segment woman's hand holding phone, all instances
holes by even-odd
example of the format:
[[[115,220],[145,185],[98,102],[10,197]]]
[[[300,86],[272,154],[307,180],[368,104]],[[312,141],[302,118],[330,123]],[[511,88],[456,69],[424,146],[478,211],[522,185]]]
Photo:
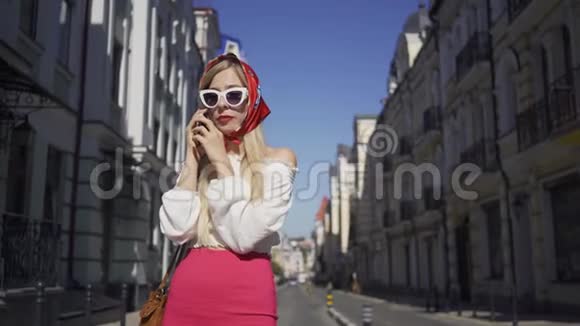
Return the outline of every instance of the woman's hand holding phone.
[[[187,126],[186,136],[187,138],[187,151],[186,156],[185,165],[191,168],[193,168],[197,171],[198,164],[200,160],[205,154],[205,151],[202,145],[193,138],[195,134],[194,129],[195,127],[200,125],[199,116],[201,116],[205,113],[203,109],[198,109],[194,114],[191,119]]]
[[[216,169],[218,176],[224,176],[233,175],[233,169],[228,158],[224,142],[224,135],[210,119],[206,115],[209,110],[205,108],[200,110],[200,114],[195,113],[193,119],[194,123],[194,126],[192,130],[193,134],[192,138],[197,148],[203,148],[203,152],[207,155],[208,159]]]
[[[186,135],[186,140],[187,146],[185,162],[181,168],[180,177],[176,186],[193,191],[197,191],[197,177],[199,166],[199,162],[205,153],[203,146],[196,142],[194,138],[194,129],[197,122],[196,118],[204,113],[202,110],[198,110],[193,115],[187,126]]]

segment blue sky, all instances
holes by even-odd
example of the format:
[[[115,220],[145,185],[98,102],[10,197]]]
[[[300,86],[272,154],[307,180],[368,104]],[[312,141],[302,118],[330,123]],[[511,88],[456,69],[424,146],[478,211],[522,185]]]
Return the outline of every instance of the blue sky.
[[[309,168],[318,162],[335,162],[337,143],[353,144],[353,119],[356,114],[379,114],[381,109],[380,99],[386,95],[386,79],[395,44],[407,16],[418,7],[418,0],[249,0],[194,0],[194,6],[210,6],[218,11],[221,32],[239,39],[248,62],[259,76],[264,97],[273,113],[263,122],[268,145],[290,147],[296,152],[300,170],[296,180],[296,190],[300,191],[306,188],[309,175]],[[283,229],[290,236],[309,235],[314,225],[314,216],[323,197],[329,194],[328,174],[319,176],[319,189],[314,197],[308,200],[296,199]]]

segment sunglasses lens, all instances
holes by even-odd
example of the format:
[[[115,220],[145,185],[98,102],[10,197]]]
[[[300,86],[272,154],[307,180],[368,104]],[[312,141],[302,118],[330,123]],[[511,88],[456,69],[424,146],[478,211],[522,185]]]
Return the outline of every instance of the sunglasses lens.
[[[243,93],[242,91],[234,90],[235,91],[231,91],[227,92],[226,97],[228,104],[233,105],[239,105],[243,98]]]
[[[210,106],[215,106],[218,102],[218,94],[212,93],[206,93],[203,95],[203,99],[206,105],[212,107]]]

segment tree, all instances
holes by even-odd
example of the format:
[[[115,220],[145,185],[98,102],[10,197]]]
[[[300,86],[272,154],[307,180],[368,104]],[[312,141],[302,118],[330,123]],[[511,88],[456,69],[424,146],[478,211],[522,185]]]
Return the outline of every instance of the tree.
[[[271,263],[273,273],[279,277],[284,277],[284,272],[282,267],[276,262],[272,260]]]

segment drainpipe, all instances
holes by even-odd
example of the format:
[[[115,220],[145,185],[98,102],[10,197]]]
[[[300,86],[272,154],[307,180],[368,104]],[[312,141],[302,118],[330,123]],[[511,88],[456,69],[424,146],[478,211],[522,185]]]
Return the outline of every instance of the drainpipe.
[[[511,184],[502,162],[498,139],[499,139],[499,132],[498,123],[499,118],[496,94],[495,96],[496,81],[493,46],[491,31],[492,19],[491,0],[486,0],[488,35],[488,60],[490,64],[490,71],[492,87],[492,104],[494,119],[494,128],[495,140],[494,144],[495,148],[495,159],[503,182],[505,186],[505,201],[507,204],[506,210],[508,222],[508,229],[510,249],[510,257],[512,285],[512,325],[517,326],[518,324],[518,289],[517,276],[515,262],[514,236],[513,225],[513,220],[511,214],[510,192]]]
[[[73,160],[73,176],[70,203],[71,207],[68,230],[69,234],[67,261],[67,281],[69,289],[77,283],[74,279],[74,259],[75,237],[77,206],[77,198],[79,177],[80,161],[80,151],[82,139],[82,126],[84,118],[84,108],[86,88],[85,86],[86,82],[87,58],[89,30],[91,14],[92,0],[86,0],[83,34],[83,38],[81,60],[81,73],[79,77],[80,85],[80,91],[78,103],[78,109],[75,134],[75,146]]]
[[[443,242],[444,252],[444,261],[445,285],[444,283],[445,291],[445,309],[447,310],[449,307],[450,294],[451,290],[450,272],[449,257],[450,259],[449,250],[449,242],[448,244],[449,234],[447,224],[448,217],[447,214],[447,200],[443,199],[441,201],[440,209],[442,216],[442,221],[444,244]],[[439,44],[439,34],[440,22],[431,10],[429,13],[430,20],[432,21],[433,25],[432,32],[433,30],[433,36],[435,39],[435,49],[438,54],[440,49]],[[439,5],[439,2],[435,2],[435,6]]]

